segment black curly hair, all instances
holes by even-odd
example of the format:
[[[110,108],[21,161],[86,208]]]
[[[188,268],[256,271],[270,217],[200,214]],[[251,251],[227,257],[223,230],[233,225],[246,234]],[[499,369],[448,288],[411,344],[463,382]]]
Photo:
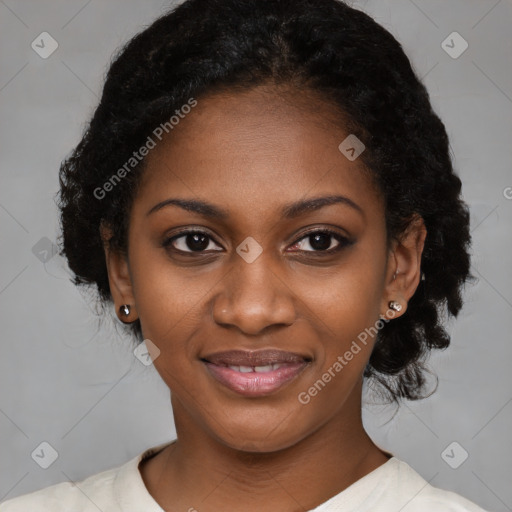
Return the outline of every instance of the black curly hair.
[[[428,231],[420,264],[425,277],[410,300],[406,314],[380,327],[374,349],[364,374],[383,386],[386,395],[395,401],[423,398],[426,380],[424,361],[431,348],[445,349],[451,341],[441,322],[445,307],[455,317],[462,307],[461,288],[467,280],[475,278],[470,273],[469,211],[461,196],[461,179],[453,172],[446,129],[431,107],[427,90],[417,77],[397,40],[369,16],[337,0],[187,0],[155,21],[120,49],[107,74],[101,99],[79,144],[60,167],[61,254],[67,258],[76,285],[96,285],[102,305],[112,301],[99,226],[102,222],[111,227],[113,235],[108,243],[114,249],[127,253],[128,216],[144,166],[144,159],[111,188],[106,198],[97,192],[145,141],[157,126],[169,120],[183,104],[214,91],[237,91],[268,83],[289,85],[317,93],[341,113],[340,122],[365,143],[366,149],[361,157],[384,198],[388,244],[404,234],[416,214],[422,217]],[[139,341],[142,337],[139,320],[130,326]]]

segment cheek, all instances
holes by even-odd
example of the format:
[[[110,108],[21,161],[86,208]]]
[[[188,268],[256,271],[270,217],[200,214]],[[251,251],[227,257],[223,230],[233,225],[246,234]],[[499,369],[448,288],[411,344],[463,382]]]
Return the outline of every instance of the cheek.
[[[211,286],[208,276],[195,276],[189,271],[185,271],[171,264],[163,249],[141,246],[133,249],[130,255],[130,264],[134,294],[137,310],[145,336],[165,345],[166,339],[181,340],[181,334],[192,328],[199,317],[199,310]]]
[[[316,353],[318,367],[308,383],[315,389],[305,390],[311,398],[322,395],[317,401],[321,403],[330,399],[341,399],[353,386],[362,374],[370,357],[381,324],[380,319],[380,303],[382,290],[379,288],[378,265],[364,265],[345,267],[337,272],[333,272],[330,278],[319,281],[306,283],[309,291],[303,298],[312,317],[311,325],[316,325],[316,335],[318,342]]]
[[[326,275],[309,279],[301,280],[301,299],[316,318],[311,321],[326,329],[327,338],[336,338],[342,346],[349,340],[356,337],[367,327],[374,324],[379,318],[382,292],[380,285],[380,267],[376,265],[357,265],[353,264],[331,271]]]
[[[349,278],[331,279],[328,289],[310,294],[308,304],[315,315],[321,322],[315,322],[320,329],[317,333],[318,344],[316,350],[316,362],[315,369],[305,383],[297,397],[298,402],[309,409],[308,414],[316,418],[328,418],[342,407],[352,394],[355,386],[362,381],[362,375],[370,357],[380,325],[377,295],[372,288],[372,277],[353,275]]]

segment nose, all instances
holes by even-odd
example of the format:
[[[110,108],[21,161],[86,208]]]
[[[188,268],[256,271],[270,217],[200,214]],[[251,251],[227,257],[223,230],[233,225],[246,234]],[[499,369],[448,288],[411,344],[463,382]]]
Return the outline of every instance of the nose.
[[[234,326],[247,335],[257,335],[274,326],[287,326],[293,324],[296,318],[296,306],[297,298],[286,282],[283,274],[275,264],[272,268],[267,258],[262,254],[254,261],[249,263],[240,258],[222,281],[222,288],[214,301],[213,316],[217,324],[224,326]]]

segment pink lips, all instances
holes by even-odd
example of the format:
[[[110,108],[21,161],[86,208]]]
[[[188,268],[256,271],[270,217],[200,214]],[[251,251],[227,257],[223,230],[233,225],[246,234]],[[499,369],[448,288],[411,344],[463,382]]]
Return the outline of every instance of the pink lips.
[[[251,352],[240,350],[221,352],[202,358],[211,375],[222,384],[233,391],[246,396],[263,396],[274,392],[296,377],[306,367],[309,362],[308,358],[294,353],[272,349]]]

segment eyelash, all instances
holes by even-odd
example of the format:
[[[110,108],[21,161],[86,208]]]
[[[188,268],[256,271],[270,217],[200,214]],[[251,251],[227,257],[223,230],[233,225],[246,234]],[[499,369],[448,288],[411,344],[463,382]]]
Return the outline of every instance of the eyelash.
[[[336,231],[326,228],[319,228],[305,233],[291,245],[296,245],[301,241],[309,237],[318,233],[322,234],[326,234],[336,239],[339,243],[337,247],[330,249],[324,250],[302,251],[304,250],[294,251],[304,254],[308,254],[331,255],[350,245],[355,242],[343,236]],[[184,251],[174,248],[172,244],[176,240],[185,236],[197,234],[206,236],[208,238],[218,245],[210,234],[204,231],[198,230],[185,230],[167,239],[161,244],[164,248],[169,249],[173,252],[181,254],[205,254],[205,251]],[[217,253],[222,251],[213,251]]]

